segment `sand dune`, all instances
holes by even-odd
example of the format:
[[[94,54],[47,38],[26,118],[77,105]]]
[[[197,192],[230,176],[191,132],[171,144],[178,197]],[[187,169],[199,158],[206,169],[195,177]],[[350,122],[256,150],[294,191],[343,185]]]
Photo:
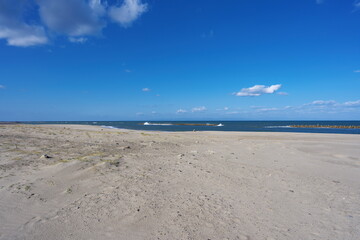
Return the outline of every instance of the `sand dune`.
[[[295,240],[314,239],[329,239],[355,240],[360,239],[360,135],[281,133],[217,132],[150,132],[101,128],[94,126],[68,125],[0,125],[0,239],[201,239],[291,239]]]

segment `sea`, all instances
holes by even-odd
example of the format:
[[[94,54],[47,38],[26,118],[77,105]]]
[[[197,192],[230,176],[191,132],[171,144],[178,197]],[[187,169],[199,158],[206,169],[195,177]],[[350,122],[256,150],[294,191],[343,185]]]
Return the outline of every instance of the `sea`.
[[[327,133],[350,134],[360,134],[360,128],[302,128],[290,127],[293,125],[305,125],[309,126],[311,125],[340,126],[360,126],[360,121],[47,121],[43,122],[25,122],[29,124],[69,124],[92,125],[100,126],[104,128],[124,129],[157,131],[227,131],[250,132],[291,132],[314,133]]]

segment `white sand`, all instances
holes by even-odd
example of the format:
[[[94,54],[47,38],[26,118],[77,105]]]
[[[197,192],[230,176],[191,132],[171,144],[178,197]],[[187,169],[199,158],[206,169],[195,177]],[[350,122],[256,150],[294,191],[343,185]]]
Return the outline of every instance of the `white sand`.
[[[0,239],[42,239],[46,240],[71,239],[233,239],[350,240],[360,240],[360,135],[283,133],[219,132],[190,132],[182,133],[148,132],[108,129],[92,126],[48,125],[0,125]],[[53,158],[40,158],[45,153]]]

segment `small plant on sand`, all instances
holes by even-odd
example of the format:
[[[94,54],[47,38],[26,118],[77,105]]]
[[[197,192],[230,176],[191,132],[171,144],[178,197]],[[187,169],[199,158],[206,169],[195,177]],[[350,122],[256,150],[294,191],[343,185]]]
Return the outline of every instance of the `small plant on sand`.
[[[69,188],[65,191],[69,194],[73,193],[72,192],[72,189],[70,188]]]
[[[149,134],[141,132],[141,135],[144,136],[152,136],[152,134]]]
[[[25,185],[25,190],[28,191],[31,189],[31,186],[27,185],[26,187]]]
[[[70,162],[70,160],[62,159],[57,162],[61,163],[65,163]]]
[[[118,160],[102,160],[100,161],[106,162],[113,166],[119,167],[120,161]]]

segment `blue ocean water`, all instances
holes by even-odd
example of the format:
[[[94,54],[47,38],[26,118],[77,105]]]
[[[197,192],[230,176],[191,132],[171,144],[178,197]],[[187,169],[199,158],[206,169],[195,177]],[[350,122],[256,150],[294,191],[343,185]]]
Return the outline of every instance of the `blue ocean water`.
[[[93,125],[102,126],[108,128],[130,129],[137,130],[168,131],[194,131],[192,130],[201,131],[244,131],[267,132],[296,132],[319,133],[328,133],[351,134],[360,134],[360,129],[345,129],[323,128],[293,128],[288,126],[293,125],[317,125],[356,126],[360,126],[360,121],[151,121],[144,125],[145,121],[69,121],[53,121],[49,122],[26,122],[30,124],[70,124]],[[198,126],[176,125],[177,124],[209,124],[212,126]]]

